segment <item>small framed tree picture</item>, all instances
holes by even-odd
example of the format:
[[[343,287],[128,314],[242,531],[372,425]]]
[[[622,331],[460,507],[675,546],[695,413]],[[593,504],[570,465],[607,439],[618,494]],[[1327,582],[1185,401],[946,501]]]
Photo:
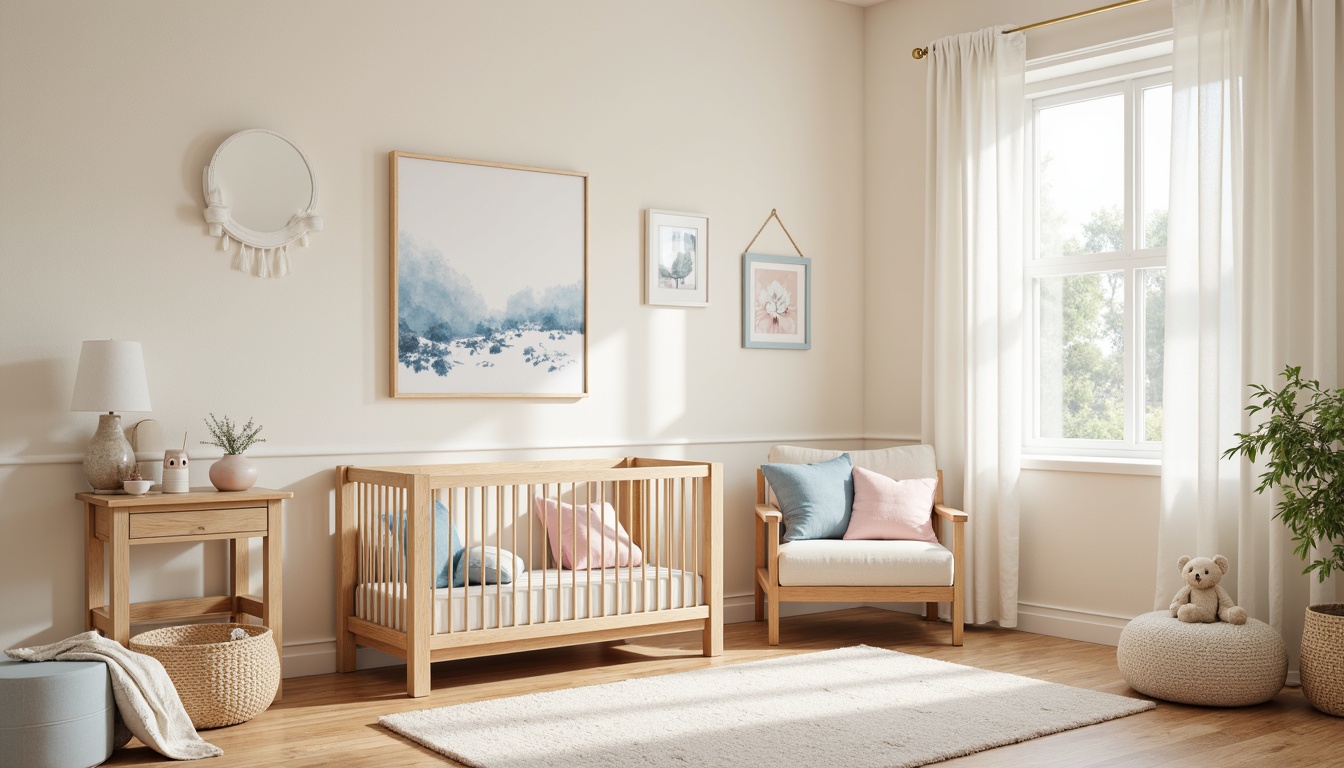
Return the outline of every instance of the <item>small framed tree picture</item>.
[[[811,260],[806,258],[744,253],[743,262],[743,348],[811,349],[810,318],[810,294]]]
[[[708,307],[708,217],[695,214],[646,209],[645,303],[652,305],[687,307]]]

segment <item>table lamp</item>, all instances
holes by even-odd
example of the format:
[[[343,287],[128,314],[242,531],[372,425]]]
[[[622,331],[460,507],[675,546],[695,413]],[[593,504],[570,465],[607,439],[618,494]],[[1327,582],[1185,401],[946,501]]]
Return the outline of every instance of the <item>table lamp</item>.
[[[71,409],[76,412],[100,412],[98,428],[85,453],[84,464],[87,479],[95,492],[115,492],[120,490],[122,481],[135,467],[135,455],[121,428],[119,411],[143,412],[151,409],[141,343],[137,342],[106,340],[88,340],[82,344]]]

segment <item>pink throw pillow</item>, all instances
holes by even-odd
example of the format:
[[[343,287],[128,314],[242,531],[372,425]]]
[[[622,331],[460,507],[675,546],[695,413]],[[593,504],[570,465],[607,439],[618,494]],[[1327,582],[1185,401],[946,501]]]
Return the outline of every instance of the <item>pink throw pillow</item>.
[[[843,539],[938,541],[933,529],[931,519],[934,494],[937,484],[937,478],[928,478],[897,481],[879,473],[854,466],[853,471],[854,494],[851,518]]]
[[[623,528],[613,507],[605,502],[580,505],[576,509],[574,505],[536,496],[534,500],[537,513],[543,515],[553,557],[559,560],[562,568],[578,570],[624,566],[641,566],[642,553]]]

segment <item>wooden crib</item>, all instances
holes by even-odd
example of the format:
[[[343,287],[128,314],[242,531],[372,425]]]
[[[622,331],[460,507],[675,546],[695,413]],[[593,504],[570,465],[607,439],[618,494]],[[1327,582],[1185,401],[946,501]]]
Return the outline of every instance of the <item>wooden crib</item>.
[[[356,646],[368,646],[407,660],[407,694],[417,697],[430,693],[430,664],[434,661],[700,629],[706,657],[722,654],[722,464],[701,462],[621,458],[508,463],[373,467],[337,466],[336,508],[339,569],[338,670],[354,671]],[[526,567],[507,582],[479,583],[489,561],[493,554],[496,564],[518,563]],[[465,548],[460,560],[452,556],[447,541],[457,535]],[[612,530],[629,537],[616,542]]]

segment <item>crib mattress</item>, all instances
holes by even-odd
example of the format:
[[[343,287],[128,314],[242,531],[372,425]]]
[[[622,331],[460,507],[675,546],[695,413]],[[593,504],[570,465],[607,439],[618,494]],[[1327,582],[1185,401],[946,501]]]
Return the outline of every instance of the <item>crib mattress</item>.
[[[528,571],[511,584],[439,588],[434,591],[434,633],[466,631],[654,611],[696,606],[703,600],[701,577],[695,572],[651,566],[570,571],[553,569]],[[405,585],[390,583],[367,583],[356,587],[355,615],[361,619],[404,631]]]

